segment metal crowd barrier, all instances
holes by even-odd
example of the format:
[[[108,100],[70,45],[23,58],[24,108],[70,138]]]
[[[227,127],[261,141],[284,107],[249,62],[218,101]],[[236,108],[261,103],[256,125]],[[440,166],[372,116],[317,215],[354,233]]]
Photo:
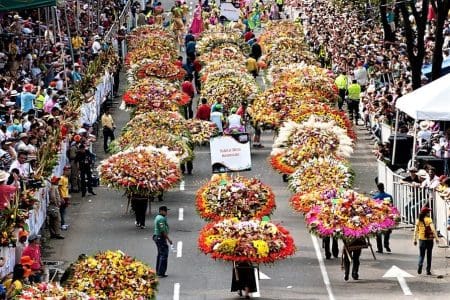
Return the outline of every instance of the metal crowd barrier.
[[[434,209],[436,206],[434,192],[432,189],[418,187],[408,184],[397,182],[392,183],[394,187],[393,196],[394,202],[394,206],[399,210],[401,217],[401,223],[405,225],[409,225],[413,226],[418,218],[421,208],[427,205],[432,210],[432,214],[433,222],[437,223],[436,222],[436,214],[434,213]]]

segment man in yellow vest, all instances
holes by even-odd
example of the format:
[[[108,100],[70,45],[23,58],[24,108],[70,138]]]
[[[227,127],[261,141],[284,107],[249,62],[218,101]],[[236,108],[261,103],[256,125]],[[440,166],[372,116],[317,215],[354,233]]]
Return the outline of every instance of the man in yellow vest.
[[[339,110],[343,110],[342,109],[347,91],[348,83],[348,78],[346,74],[346,71],[343,71],[335,80],[335,85],[337,86],[339,93],[338,106]]]
[[[361,87],[357,82],[357,80],[353,79],[351,84],[348,87],[348,108],[350,120],[354,120],[356,125],[358,125],[359,107],[360,95],[361,91]]]
[[[280,14],[283,10],[284,0],[276,0],[276,3],[278,7]]]

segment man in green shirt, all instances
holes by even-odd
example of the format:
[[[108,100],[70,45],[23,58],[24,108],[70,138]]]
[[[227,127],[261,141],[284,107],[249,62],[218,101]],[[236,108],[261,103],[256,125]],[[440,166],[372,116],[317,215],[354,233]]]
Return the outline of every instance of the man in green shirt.
[[[154,222],[154,232],[153,239],[156,244],[158,253],[157,255],[156,268],[156,272],[159,277],[168,277],[165,273],[167,269],[168,258],[169,248],[167,242],[171,245],[173,244],[168,235],[169,231],[169,227],[166,216],[169,209],[165,206],[161,206],[159,209],[159,214],[155,217]]]

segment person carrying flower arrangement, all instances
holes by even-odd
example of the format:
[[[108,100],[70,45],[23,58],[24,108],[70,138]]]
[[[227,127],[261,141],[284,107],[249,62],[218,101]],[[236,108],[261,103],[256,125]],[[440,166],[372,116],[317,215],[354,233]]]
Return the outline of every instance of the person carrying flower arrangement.
[[[376,238],[377,244],[377,252],[379,253],[383,253],[383,242],[385,248],[387,252],[391,252],[389,245],[390,236],[393,230],[389,229],[382,232],[378,233]],[[377,184],[378,192],[371,198],[376,199],[383,201],[388,201],[391,206],[393,202],[393,196],[389,194],[384,191],[384,185],[383,183],[379,183]],[[384,240],[382,240],[383,235],[384,236]]]
[[[256,279],[254,270],[254,266],[249,262],[236,262],[233,266],[232,283],[231,288],[231,292],[238,292],[239,296],[243,296],[242,290],[244,293],[245,299],[251,299],[249,294],[257,291]]]
[[[353,263],[352,270],[352,277],[355,281],[359,279],[359,275],[360,257],[362,249],[367,247],[367,242],[365,238],[360,238],[349,241],[344,240],[343,260],[344,270],[345,271],[344,280],[348,282],[350,269],[350,264]]]

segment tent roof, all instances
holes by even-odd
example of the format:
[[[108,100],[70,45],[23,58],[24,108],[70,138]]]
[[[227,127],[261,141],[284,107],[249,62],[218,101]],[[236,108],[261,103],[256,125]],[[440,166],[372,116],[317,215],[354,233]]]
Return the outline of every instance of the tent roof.
[[[396,108],[404,112],[416,120],[450,120],[450,74],[448,74],[406,95],[399,98],[396,104]]]
[[[56,0],[1,0],[0,3],[0,11],[12,11],[19,10],[36,8],[43,7],[55,6],[56,4]]]

